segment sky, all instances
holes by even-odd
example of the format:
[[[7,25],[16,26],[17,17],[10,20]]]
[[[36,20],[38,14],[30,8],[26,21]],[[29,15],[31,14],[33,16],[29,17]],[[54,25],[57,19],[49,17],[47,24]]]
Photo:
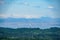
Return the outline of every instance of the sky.
[[[35,18],[46,17],[59,18],[60,18],[60,0],[0,0],[0,18],[10,18],[8,17],[17,18]]]

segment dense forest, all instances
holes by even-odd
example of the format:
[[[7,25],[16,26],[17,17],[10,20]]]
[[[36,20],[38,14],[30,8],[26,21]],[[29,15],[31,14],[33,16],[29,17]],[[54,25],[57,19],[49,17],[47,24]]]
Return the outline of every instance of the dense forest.
[[[0,27],[0,40],[60,40],[60,28],[56,27],[49,28],[45,29],[35,28],[16,28],[18,29],[6,28]]]

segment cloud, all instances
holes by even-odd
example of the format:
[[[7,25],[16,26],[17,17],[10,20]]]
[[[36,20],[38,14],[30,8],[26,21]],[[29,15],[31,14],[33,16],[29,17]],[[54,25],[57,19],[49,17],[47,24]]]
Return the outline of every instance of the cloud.
[[[24,2],[25,5],[29,5],[29,3],[28,2]]]
[[[8,17],[15,18],[39,18],[39,16],[33,15],[26,15],[14,14],[0,14],[0,18],[10,18]]]
[[[0,18],[8,18],[9,15],[4,14],[0,14]]]
[[[50,5],[50,6],[47,7],[49,8],[54,8],[54,7]]]
[[[34,6],[32,7],[39,8],[40,8],[40,6]]]
[[[29,2],[28,2],[24,0],[17,0],[17,2],[16,0],[14,4],[18,4],[16,5],[20,4],[19,5],[29,6]]]
[[[23,17],[28,18],[39,18],[39,16],[33,15],[26,15]]]
[[[0,4],[4,4],[5,2],[2,0],[0,0]]]

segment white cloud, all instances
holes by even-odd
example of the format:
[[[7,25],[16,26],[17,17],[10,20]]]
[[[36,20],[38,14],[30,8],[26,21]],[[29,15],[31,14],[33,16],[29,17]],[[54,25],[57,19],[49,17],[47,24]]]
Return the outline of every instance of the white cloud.
[[[33,15],[25,15],[24,18],[39,18],[39,16]]]
[[[12,18],[39,18],[39,16],[31,15],[26,15],[14,14],[0,14],[0,18],[7,18],[11,17]]]
[[[4,14],[0,14],[0,18],[8,18],[9,15]]]
[[[49,8],[54,8],[54,7],[50,5],[50,6],[47,7]]]

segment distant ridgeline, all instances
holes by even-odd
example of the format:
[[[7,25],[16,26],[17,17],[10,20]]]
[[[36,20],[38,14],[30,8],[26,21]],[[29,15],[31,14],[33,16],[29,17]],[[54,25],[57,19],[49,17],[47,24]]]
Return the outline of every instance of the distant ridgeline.
[[[56,27],[54,27],[47,29],[34,28],[16,28],[18,29],[6,28],[0,27],[0,40],[60,40],[60,28]]]
[[[46,28],[55,27],[60,27],[60,18],[51,18],[47,17],[43,17],[41,18],[0,18],[0,27],[4,27],[17,28],[44,28],[42,29]]]

